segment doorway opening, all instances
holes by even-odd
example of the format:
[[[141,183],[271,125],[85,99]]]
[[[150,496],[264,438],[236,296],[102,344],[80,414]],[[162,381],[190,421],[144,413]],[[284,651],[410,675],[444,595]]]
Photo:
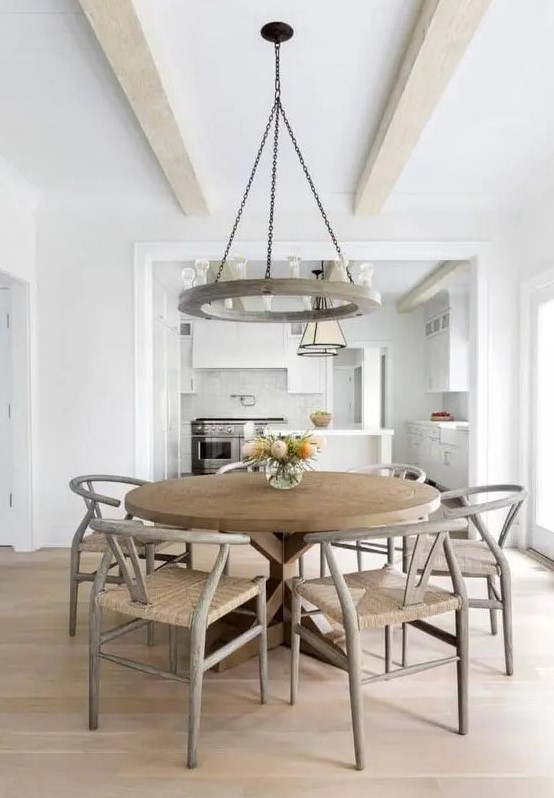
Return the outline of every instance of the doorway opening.
[[[29,296],[27,283],[0,272],[0,546],[10,546],[19,551],[27,551],[33,549],[32,522],[32,477],[31,432],[29,322]]]
[[[385,428],[385,423],[387,398],[386,369],[387,351],[378,344],[366,346],[348,347],[340,351],[332,361],[333,387],[333,405],[334,427],[339,428]]]

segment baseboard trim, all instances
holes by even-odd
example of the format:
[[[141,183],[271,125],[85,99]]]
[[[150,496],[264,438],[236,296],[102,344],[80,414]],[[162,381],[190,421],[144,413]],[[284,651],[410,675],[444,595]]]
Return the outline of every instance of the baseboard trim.
[[[542,554],[536,551],[531,548],[527,548],[523,551],[532,559],[538,562],[550,570],[554,570],[554,561]]]

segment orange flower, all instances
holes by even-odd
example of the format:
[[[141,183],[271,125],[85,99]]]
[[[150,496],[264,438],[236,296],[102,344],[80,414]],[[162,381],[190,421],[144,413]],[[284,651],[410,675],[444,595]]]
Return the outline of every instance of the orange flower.
[[[312,458],[316,452],[316,448],[308,439],[304,439],[306,440],[301,441],[298,448],[298,454],[300,458],[305,460]]]

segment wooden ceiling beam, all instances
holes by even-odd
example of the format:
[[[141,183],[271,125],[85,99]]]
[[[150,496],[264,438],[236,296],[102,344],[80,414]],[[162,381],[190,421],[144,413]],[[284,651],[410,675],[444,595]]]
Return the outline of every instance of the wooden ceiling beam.
[[[183,211],[191,215],[205,215],[209,213],[208,205],[183,138],[161,76],[134,6],[132,0],[78,0],[111,67]]]
[[[411,289],[407,292],[397,301],[396,305],[398,313],[409,313],[419,306],[425,303],[438,293],[446,288],[452,281],[452,276],[457,273],[468,271],[470,267],[469,261],[445,261],[436,267]]]
[[[355,201],[355,211],[359,214],[376,214],[380,212],[410,157],[424,129],[482,20],[491,0],[424,0],[400,69],[372,143],[358,183]]]

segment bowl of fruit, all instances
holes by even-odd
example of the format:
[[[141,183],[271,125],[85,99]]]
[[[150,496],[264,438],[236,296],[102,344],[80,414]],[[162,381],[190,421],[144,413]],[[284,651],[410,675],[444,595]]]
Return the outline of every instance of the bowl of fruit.
[[[330,412],[322,410],[315,410],[310,414],[310,418],[312,422],[315,427],[328,427],[332,420],[332,415]]]
[[[441,421],[443,422],[448,421],[454,421],[454,416],[448,411],[436,411],[431,413],[431,421]]]

